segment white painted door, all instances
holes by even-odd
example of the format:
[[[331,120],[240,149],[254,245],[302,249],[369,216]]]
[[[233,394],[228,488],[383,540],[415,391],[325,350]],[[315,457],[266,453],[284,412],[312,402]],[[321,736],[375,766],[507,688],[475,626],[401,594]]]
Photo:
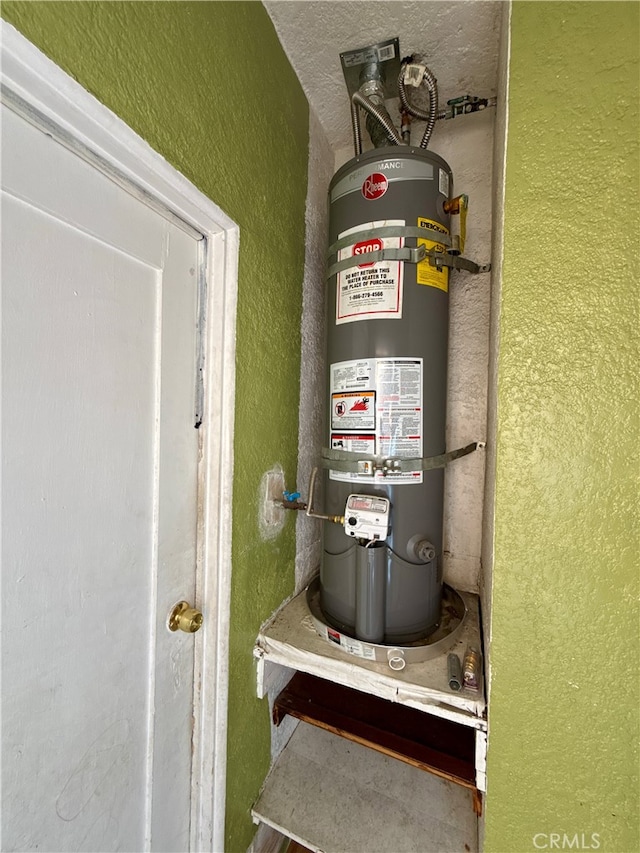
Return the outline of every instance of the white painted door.
[[[194,647],[201,637],[167,630],[167,615],[177,600],[194,598],[198,508],[198,430],[194,429],[196,358],[198,247],[195,240],[54,140],[3,106],[2,124],[2,850],[79,851],[188,850],[189,843]]]

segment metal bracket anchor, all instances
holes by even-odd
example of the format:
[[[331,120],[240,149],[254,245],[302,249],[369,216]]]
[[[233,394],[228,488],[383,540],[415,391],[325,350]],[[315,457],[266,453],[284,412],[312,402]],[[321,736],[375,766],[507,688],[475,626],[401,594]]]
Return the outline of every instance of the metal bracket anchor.
[[[446,254],[432,250],[425,253],[430,265],[438,269],[445,267],[464,270],[474,274],[485,273],[491,271],[491,263],[480,265],[468,259],[458,255]]]

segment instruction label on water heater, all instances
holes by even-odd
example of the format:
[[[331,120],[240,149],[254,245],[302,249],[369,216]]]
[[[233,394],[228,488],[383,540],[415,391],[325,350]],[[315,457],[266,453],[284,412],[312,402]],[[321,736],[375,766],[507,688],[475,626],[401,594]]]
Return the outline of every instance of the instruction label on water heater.
[[[337,273],[336,312],[336,325],[367,319],[402,318],[403,273],[404,264],[399,261],[366,262],[366,254],[388,248],[401,248],[404,242],[402,238],[368,238],[364,237],[360,240],[354,239],[354,244],[338,251],[339,261],[354,257],[354,266]],[[405,220],[381,220],[361,224],[340,233],[339,238],[354,235],[361,231],[384,226],[405,226]]]
[[[365,459],[375,456],[421,458],[423,446],[423,360],[419,358],[374,358],[340,362],[331,365],[330,376],[330,448],[358,453]],[[330,470],[329,475],[333,481],[372,483],[372,478],[355,473]],[[422,471],[386,475],[386,483],[421,483],[423,479]],[[382,479],[382,474],[376,474],[376,478]]]

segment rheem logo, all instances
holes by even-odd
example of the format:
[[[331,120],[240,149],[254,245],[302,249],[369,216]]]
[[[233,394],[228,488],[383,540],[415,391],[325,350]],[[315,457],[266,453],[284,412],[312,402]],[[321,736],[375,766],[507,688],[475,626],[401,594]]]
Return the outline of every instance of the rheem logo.
[[[388,181],[385,175],[381,173],[374,172],[366,178],[363,183],[361,191],[365,199],[370,200],[375,200],[381,197],[386,193],[388,186]]]
[[[369,240],[356,243],[353,248],[353,256],[363,255],[367,253],[381,251],[383,248],[383,244],[381,240],[377,238],[373,238]],[[358,268],[372,267],[374,262],[363,263],[358,264]]]

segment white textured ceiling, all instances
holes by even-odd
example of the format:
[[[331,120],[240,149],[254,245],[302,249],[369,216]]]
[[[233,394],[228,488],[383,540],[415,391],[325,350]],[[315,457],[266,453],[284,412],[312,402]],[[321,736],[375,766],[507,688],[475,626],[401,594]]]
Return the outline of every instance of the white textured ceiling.
[[[441,106],[450,98],[467,93],[487,97],[496,95],[500,12],[501,2],[485,2],[481,0],[415,0],[411,2],[374,0],[263,0],[287,55],[334,151],[348,147],[352,144],[349,103],[339,57],[340,52],[364,47],[399,35],[402,56],[418,51],[426,56],[428,65],[438,80],[439,98]]]

